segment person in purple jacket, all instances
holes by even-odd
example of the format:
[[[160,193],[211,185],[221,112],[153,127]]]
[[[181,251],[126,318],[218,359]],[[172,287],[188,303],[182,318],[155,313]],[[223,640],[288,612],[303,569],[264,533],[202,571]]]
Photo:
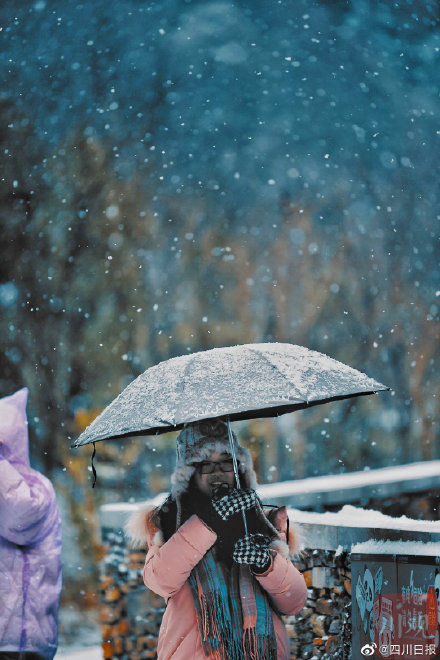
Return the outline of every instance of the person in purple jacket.
[[[23,388],[11,396],[0,399],[0,659],[52,660],[57,650],[57,621],[61,584],[61,523],[54,490],[50,480],[30,467],[28,449],[28,434],[26,412],[28,389]]]

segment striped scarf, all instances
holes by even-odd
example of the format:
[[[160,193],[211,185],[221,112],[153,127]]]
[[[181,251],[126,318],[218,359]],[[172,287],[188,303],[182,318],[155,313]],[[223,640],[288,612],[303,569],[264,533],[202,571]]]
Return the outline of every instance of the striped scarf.
[[[267,596],[246,566],[233,564],[230,571],[221,562],[217,562],[211,549],[190,573],[189,582],[197,615],[200,625],[202,644],[205,655],[213,660],[276,660],[277,654],[276,638],[273,625],[272,612]]]

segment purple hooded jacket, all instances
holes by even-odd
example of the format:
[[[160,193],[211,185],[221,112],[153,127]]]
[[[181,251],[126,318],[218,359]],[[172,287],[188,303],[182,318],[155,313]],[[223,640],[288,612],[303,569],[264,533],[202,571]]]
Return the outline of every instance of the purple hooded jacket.
[[[53,486],[47,478],[31,468],[29,463],[26,409],[28,390],[24,388],[11,396],[0,399],[0,651],[32,651],[52,660],[57,648],[57,620],[61,583],[61,524]]]

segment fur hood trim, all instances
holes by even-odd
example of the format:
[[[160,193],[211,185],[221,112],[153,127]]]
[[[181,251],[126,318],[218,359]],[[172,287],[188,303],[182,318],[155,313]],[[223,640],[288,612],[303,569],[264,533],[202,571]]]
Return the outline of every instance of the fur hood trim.
[[[187,490],[189,482],[195,471],[196,464],[208,459],[212,452],[231,454],[231,441],[240,467],[240,471],[247,481],[247,486],[255,489],[257,483],[250,452],[239,444],[237,436],[234,432],[229,433],[229,428],[225,421],[219,418],[214,418],[186,424],[177,438],[176,444],[177,454],[176,466],[171,478],[171,494],[175,500]]]
[[[147,548],[153,545],[163,545],[163,537],[162,533],[157,527],[153,521],[155,507],[141,503],[136,511],[133,512],[128,518],[125,527],[125,534],[127,538],[129,547],[133,549]]]
[[[128,544],[130,548],[135,549],[148,548],[154,545],[159,546],[163,545],[164,541],[163,534],[153,521],[155,508],[154,506],[140,503],[139,508],[128,517],[125,527],[125,533],[128,540]],[[300,528],[289,518],[289,540],[287,545],[285,531],[287,528],[287,512],[286,507],[280,507],[277,511],[275,523],[275,527],[279,530],[280,538],[273,541],[270,547],[279,552],[282,556],[295,558],[300,554],[304,546]]]
[[[196,469],[195,465],[187,462],[184,458],[178,457],[175,469],[171,478],[171,493],[174,499],[186,491],[190,480]],[[240,445],[236,445],[236,449],[237,459],[240,465],[240,473],[246,475],[250,488],[256,489],[257,485],[256,475],[254,470],[251,456],[248,449]],[[197,451],[194,451],[192,458],[195,463],[201,462],[207,459],[212,452],[223,453],[230,453],[230,448],[229,443],[222,440],[208,441],[197,447]]]

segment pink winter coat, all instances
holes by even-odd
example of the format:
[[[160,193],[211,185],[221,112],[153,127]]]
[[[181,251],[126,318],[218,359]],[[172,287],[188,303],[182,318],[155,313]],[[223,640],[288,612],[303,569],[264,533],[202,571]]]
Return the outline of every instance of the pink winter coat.
[[[187,581],[191,571],[216,541],[216,534],[203,523],[197,516],[193,514],[166,543],[151,523],[147,524],[148,550],[143,575],[146,586],[166,600],[167,604],[159,634],[158,647],[158,660],[207,660],[202,647],[200,629],[190,588]],[[295,614],[303,607],[307,596],[307,590],[303,576],[294,566],[288,557],[277,551],[271,567],[264,575],[255,577],[268,594],[280,614]],[[277,659],[288,660],[290,656],[289,642],[284,624],[281,618],[273,610],[273,620],[277,643]]]

